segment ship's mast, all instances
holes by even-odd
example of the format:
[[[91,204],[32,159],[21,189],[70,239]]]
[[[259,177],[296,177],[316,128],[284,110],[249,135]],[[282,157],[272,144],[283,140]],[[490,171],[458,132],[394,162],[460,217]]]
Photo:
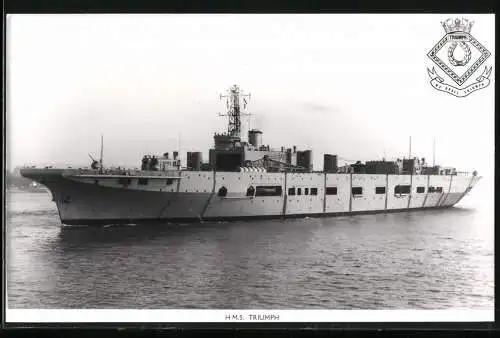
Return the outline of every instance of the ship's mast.
[[[412,141],[411,140],[411,136],[409,136],[409,159],[411,159],[411,145]]]
[[[103,134],[101,134],[101,142],[100,159],[100,171],[102,174],[103,170]]]
[[[218,114],[221,116],[229,116],[228,130],[228,134],[233,137],[241,138],[241,117],[250,115],[249,113],[243,112],[241,108],[241,104],[240,100],[243,100],[243,109],[247,108],[246,107],[247,101],[244,97],[248,97],[250,100],[250,94],[244,94],[237,85],[233,85],[229,90],[227,95],[220,95],[220,100],[224,97],[226,98],[227,112],[224,114]]]
[[[435,165],[435,137],[433,140],[433,168]]]

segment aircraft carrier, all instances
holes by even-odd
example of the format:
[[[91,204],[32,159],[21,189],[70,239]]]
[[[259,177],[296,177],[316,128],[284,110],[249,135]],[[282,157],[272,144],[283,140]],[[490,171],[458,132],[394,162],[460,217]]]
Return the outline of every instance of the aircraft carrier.
[[[221,99],[225,97],[229,121],[227,131],[214,134],[214,145],[209,151],[209,161],[203,161],[202,152],[186,152],[186,166],[182,167],[178,151],[161,155],[143,155],[141,170],[107,168],[103,166],[102,145],[100,160],[94,160],[89,168],[24,167],[20,171],[22,175],[46,186],[51,192],[63,224],[121,224],[155,222],[192,222],[246,219],[332,216],[368,213],[402,211],[452,207],[462,199],[481,178],[476,173],[459,172],[454,168],[427,164],[424,158],[408,157],[393,161],[381,160],[358,162],[339,167],[337,154],[323,154],[323,170],[315,171],[312,164],[312,150],[299,150],[296,146],[274,149],[262,143],[263,131],[255,129],[249,130],[245,141],[242,137],[242,121],[249,96],[234,84]]]

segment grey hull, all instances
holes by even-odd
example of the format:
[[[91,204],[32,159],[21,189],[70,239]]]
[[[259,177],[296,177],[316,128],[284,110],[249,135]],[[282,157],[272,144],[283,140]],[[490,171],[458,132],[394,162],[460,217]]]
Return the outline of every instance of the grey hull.
[[[365,175],[366,194],[362,198],[354,197],[350,193],[331,196],[325,194],[325,181],[335,181],[342,191],[350,191],[341,185],[348,187],[359,178],[351,175],[333,174],[328,176],[321,174],[270,174],[243,176],[239,173],[188,172],[181,174],[178,182],[167,187],[158,188],[154,185],[146,189],[133,184],[129,187],[110,186],[117,178],[106,178],[101,181],[65,175],[65,170],[32,169],[21,172],[24,176],[29,177],[48,187],[57,206],[61,222],[65,224],[113,224],[136,223],[188,222],[241,220],[336,216],[435,209],[451,207],[460,201],[476,182],[476,178],[435,178],[442,181],[445,189],[442,193],[401,196],[394,196],[389,193],[382,196],[369,194],[377,181],[388,186],[388,191],[392,190],[391,181],[396,183],[407,178],[398,175],[393,177],[382,175],[378,177]],[[246,186],[255,184],[278,184],[284,186],[283,196],[261,197],[245,197]],[[287,196],[287,188],[302,184],[318,187],[317,196]],[[230,193],[223,197],[218,196],[217,192],[221,186],[229,188]]]

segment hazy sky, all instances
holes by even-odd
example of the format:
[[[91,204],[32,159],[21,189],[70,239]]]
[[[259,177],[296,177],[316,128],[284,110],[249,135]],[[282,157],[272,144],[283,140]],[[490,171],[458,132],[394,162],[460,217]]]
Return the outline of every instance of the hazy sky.
[[[226,130],[227,118],[217,116],[225,110],[225,102],[218,97],[234,83],[252,94],[247,110],[255,115],[251,126],[263,129],[263,142],[277,148],[283,145],[313,149],[314,169],[322,169],[322,153],[338,154],[342,158],[365,160],[408,156],[410,134],[412,138],[412,154],[432,161],[432,139],[436,135],[436,163],[466,170],[478,169],[481,174],[492,175],[494,163],[494,100],[495,54],[494,15],[459,15],[475,21],[470,33],[492,53],[484,65],[493,66],[490,86],[461,99],[432,89],[426,67],[435,66],[439,74],[444,74],[426,55],[445,34],[440,22],[454,15],[333,15],[327,14],[305,15],[84,15],[10,15],[7,24],[7,144],[9,165],[90,165],[89,153],[99,155],[100,133],[104,134],[104,164],[139,167],[143,154],[171,152],[177,149],[180,135],[182,159],[187,151],[203,151],[205,161],[213,141],[213,133]],[[470,80],[482,72],[483,66]]]

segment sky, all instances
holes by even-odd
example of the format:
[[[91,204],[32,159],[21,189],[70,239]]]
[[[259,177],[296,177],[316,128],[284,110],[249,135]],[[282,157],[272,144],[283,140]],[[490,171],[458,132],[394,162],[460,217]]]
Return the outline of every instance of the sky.
[[[456,16],[443,14],[416,15],[346,14],[255,14],[249,15],[165,14],[64,14],[38,15],[9,15],[7,19],[7,90],[7,161],[9,169],[21,165],[90,166],[89,154],[99,157],[100,137],[104,134],[104,165],[139,167],[143,154],[161,154],[179,149],[184,164],[187,151],[202,151],[206,162],[214,133],[226,131],[225,103],[219,96],[235,83],[252,96],[247,107],[253,118],[243,126],[263,130],[263,143],[275,148],[282,146],[313,150],[314,169],[322,170],[323,153],[335,154],[344,159],[361,161],[408,156],[410,135],[412,140],[412,154],[432,162],[434,137],[436,141],[436,164],[494,176],[494,100],[495,54],[494,15],[459,15],[475,22],[470,33],[492,54],[470,79],[473,83],[486,65],[493,68],[490,85],[461,99],[432,88],[426,68],[434,67],[443,76],[443,72],[426,55],[445,34],[440,22]]]

